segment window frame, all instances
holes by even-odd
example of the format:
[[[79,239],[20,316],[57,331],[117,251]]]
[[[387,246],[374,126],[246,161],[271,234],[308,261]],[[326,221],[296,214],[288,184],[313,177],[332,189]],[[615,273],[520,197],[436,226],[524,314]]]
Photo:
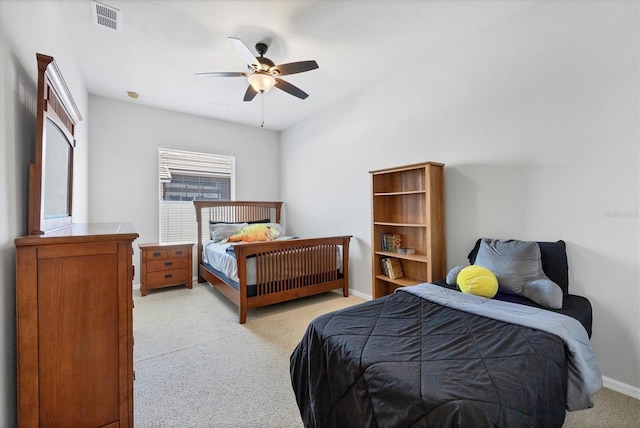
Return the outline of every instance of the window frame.
[[[157,173],[156,178],[158,182],[158,242],[163,243],[193,241],[197,240],[197,229],[195,211],[192,200],[163,200],[163,185],[163,152],[169,152],[169,154],[183,154],[186,158],[190,156],[199,157],[209,157],[217,158],[224,163],[224,167],[217,171],[212,170],[203,172],[197,167],[191,170],[185,167],[191,160],[177,159],[175,165],[184,166],[178,170],[182,176],[211,176],[228,174],[230,181],[229,200],[235,200],[235,156],[194,150],[179,149],[168,147],[159,147],[157,153]],[[179,226],[174,226],[173,230],[165,223],[179,221]],[[167,220],[167,211],[173,211],[176,218]],[[177,234],[174,230],[178,228],[181,232]],[[210,199],[214,200],[226,200],[224,199]],[[191,219],[191,212],[194,217]],[[210,160],[212,164],[216,162]],[[168,176],[165,172],[164,177]]]

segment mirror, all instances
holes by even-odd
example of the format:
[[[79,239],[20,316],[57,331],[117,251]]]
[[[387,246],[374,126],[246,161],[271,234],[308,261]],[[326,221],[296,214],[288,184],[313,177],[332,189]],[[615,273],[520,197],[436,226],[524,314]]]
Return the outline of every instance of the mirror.
[[[62,131],[52,120],[47,118],[45,134],[46,138],[43,171],[44,175],[43,184],[43,216],[44,220],[48,220],[70,216],[69,196],[69,185],[71,147],[65,135]]]
[[[74,133],[76,124],[81,120],[81,116],[56,64],[53,57],[37,53],[38,69],[38,83],[36,129],[36,160],[30,167],[29,212],[29,234],[42,234],[48,231],[70,225],[72,221],[73,150],[75,146]]]

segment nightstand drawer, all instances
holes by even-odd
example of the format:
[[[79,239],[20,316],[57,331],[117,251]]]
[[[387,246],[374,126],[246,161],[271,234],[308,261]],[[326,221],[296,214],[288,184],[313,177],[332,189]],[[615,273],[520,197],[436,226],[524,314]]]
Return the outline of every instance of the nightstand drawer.
[[[183,269],[192,265],[192,260],[184,257],[180,258],[169,259],[159,260],[151,260],[147,262],[147,271],[149,272],[162,271],[174,269]]]
[[[158,272],[147,272],[147,286],[153,288],[151,287],[159,285],[180,284],[184,284],[191,283],[192,279],[190,274],[183,269],[175,269],[171,270],[166,270]]]
[[[185,249],[163,249],[161,250],[145,251],[145,257],[147,261],[157,260],[164,259],[168,259],[185,258],[192,252]]]
[[[169,250],[163,249],[159,249],[155,250],[149,250],[144,252],[144,258],[148,261],[160,259],[164,259],[169,258]]]
[[[191,248],[190,246],[188,250],[182,249],[172,249],[168,250],[169,252],[169,257],[172,258],[186,257],[186,256],[191,254]]]

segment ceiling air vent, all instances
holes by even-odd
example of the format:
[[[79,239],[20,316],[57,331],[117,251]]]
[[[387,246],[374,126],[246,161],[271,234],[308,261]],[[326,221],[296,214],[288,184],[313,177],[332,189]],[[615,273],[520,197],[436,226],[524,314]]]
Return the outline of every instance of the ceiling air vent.
[[[92,14],[94,23],[100,26],[109,28],[118,31],[121,29],[120,14],[119,10],[110,6],[94,1],[92,1]]]

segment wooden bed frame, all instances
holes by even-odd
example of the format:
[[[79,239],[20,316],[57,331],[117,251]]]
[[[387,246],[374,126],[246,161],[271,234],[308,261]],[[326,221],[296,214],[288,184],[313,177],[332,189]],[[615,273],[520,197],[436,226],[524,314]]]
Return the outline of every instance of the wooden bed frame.
[[[245,323],[248,309],[260,307],[342,288],[344,298],[349,296],[348,269],[349,245],[351,236],[343,236],[248,243],[234,246],[238,267],[239,290],[230,285],[203,264],[203,241],[209,238],[210,232],[209,228],[210,222],[239,222],[257,221],[269,218],[272,222],[280,223],[280,218],[282,202],[238,201],[202,201],[194,200],[198,230],[198,283],[207,282],[239,307],[239,323]],[[247,257],[256,257],[256,296],[248,296],[246,276]],[[294,264],[315,273],[304,277],[278,278],[277,273],[285,266]],[[335,268],[336,252],[339,246],[342,250],[342,258],[341,275]]]

